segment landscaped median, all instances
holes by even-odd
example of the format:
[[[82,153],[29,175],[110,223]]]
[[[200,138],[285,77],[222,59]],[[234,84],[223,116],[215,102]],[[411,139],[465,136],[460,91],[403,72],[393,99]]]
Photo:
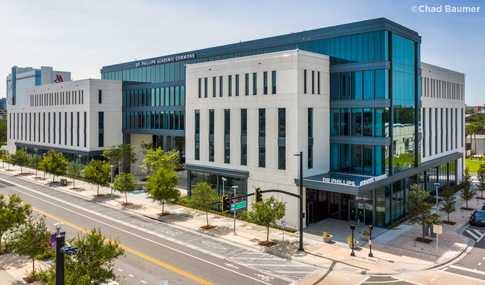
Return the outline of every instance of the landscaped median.
[[[269,248],[263,247],[257,244],[266,240],[266,228],[255,224],[240,220],[236,220],[236,235],[233,234],[234,221],[232,217],[211,213],[206,217],[206,212],[176,204],[165,205],[165,212],[170,215],[161,215],[162,206],[155,203],[144,194],[138,194],[128,193],[128,198],[132,205],[122,206],[126,197],[116,194],[110,197],[111,189],[101,186],[99,191],[102,196],[94,197],[97,189],[93,186],[83,181],[76,182],[77,190],[69,187],[61,187],[59,183],[49,183],[50,177],[43,179],[34,179],[34,175],[20,175],[20,169],[12,168],[11,172],[0,169],[0,173],[12,175],[51,187],[67,193],[128,210],[161,222],[169,223],[256,249],[279,256],[322,267],[353,274],[371,273],[376,274],[399,274],[403,272],[421,271],[448,262],[463,252],[468,247],[468,239],[456,232],[467,223],[469,212],[459,210],[450,215],[450,220],[457,223],[453,225],[443,225],[443,234],[439,238],[439,250],[436,256],[436,244],[435,240],[429,244],[414,243],[414,239],[420,235],[421,227],[404,224],[386,232],[377,238],[373,236],[372,247],[374,257],[368,257],[369,249],[369,243],[359,244],[359,248],[355,250],[356,257],[351,257],[349,248],[347,243],[342,243],[335,240],[328,244],[323,241],[322,235],[304,234],[304,248],[308,254],[301,254],[296,251],[298,247],[299,233],[285,233],[283,242],[283,231],[276,229],[270,229],[269,240],[277,244]],[[200,228],[208,223],[217,227],[209,230]],[[472,201],[468,207],[476,207],[481,206]],[[457,209],[463,204],[463,200],[458,200]],[[24,169],[24,173],[36,171]],[[187,191],[180,189],[183,194]],[[393,237],[386,240],[386,236]],[[344,227],[347,223],[342,221]]]

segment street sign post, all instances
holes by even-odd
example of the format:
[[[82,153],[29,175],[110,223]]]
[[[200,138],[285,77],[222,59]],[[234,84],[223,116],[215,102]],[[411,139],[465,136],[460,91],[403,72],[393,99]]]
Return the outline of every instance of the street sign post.
[[[433,225],[433,232],[436,233],[437,237],[436,250],[437,256],[438,258],[438,250],[439,238],[439,234],[442,234],[442,226],[440,225]]]
[[[231,205],[231,210],[234,210],[242,208],[246,206],[247,204],[247,202],[245,201],[243,202],[242,202],[234,204]]]

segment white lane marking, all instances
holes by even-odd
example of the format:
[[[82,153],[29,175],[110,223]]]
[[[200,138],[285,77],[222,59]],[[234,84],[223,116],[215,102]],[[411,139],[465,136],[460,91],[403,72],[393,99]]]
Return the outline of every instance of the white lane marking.
[[[472,231],[468,230],[465,231],[470,235],[476,240],[480,239],[479,238],[479,237],[475,235]]]
[[[478,263],[478,266],[482,265],[480,264],[482,263]]]
[[[120,269],[118,269],[118,271],[123,271]]]
[[[260,274],[254,273],[255,275],[259,277],[264,281],[271,281],[269,280],[274,279],[274,277],[270,276],[268,276]]]
[[[430,282],[430,283],[434,282],[439,275],[435,275],[434,277]]]
[[[466,278],[471,280],[480,281],[478,282],[483,283],[483,280],[481,279],[479,279],[471,277],[464,275],[457,274],[442,270],[437,270],[440,271],[444,273],[456,276],[463,278]],[[407,282],[412,282],[410,281],[404,280]]]
[[[477,243],[481,241],[481,240],[485,235],[485,233],[481,233],[481,237],[477,240]],[[481,232],[477,231],[475,231],[479,233]]]
[[[392,278],[397,279],[399,281],[401,281],[417,285],[424,285],[424,284],[413,281],[408,280],[399,278],[395,276],[392,276]]]
[[[224,263],[226,264],[226,266],[235,268],[236,269],[240,269],[238,267],[228,263]]]
[[[355,284],[356,285],[360,285],[366,281],[370,278],[370,276],[366,276],[366,277],[362,279],[362,280]],[[332,275],[334,274],[329,273]]]
[[[467,268],[462,267],[453,265],[451,265],[448,267],[460,270],[465,271],[471,272],[483,275],[485,275],[485,272],[474,270]]]
[[[229,269],[225,267],[198,257],[192,255],[184,252],[180,250],[175,249],[163,244],[154,241],[144,237],[122,229],[112,225],[100,221],[85,215],[79,213],[67,208],[59,206],[59,205],[54,203],[35,196],[21,191],[17,189],[14,189],[15,190],[29,196],[60,208],[86,218],[107,226],[145,240],[155,244],[171,250],[185,255],[198,260],[202,261],[206,263],[223,269],[259,282],[265,284],[272,285],[262,281],[258,279],[244,274],[234,270]],[[6,182],[12,184],[18,187],[26,189],[30,191],[30,189],[28,188],[13,182]],[[13,188],[13,187],[6,185],[0,183],[2,185],[9,188]],[[6,181],[4,179],[0,178],[0,180]],[[121,271],[121,269],[117,269]],[[253,274],[257,275],[256,273]]]
[[[145,281],[141,280],[142,283],[147,283]]]
[[[130,277],[135,277],[131,274],[129,274]]]

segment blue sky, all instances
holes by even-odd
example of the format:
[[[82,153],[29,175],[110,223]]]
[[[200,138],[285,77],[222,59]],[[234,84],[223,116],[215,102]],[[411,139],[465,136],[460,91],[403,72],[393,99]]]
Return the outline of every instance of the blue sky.
[[[52,66],[57,70],[71,71],[73,79],[100,78],[100,68],[106,65],[249,40],[330,26],[379,17],[385,17],[418,32],[422,38],[422,61],[461,72],[466,73],[466,104],[471,105],[482,105],[485,101],[483,86],[485,59],[483,50],[485,45],[485,1],[399,1],[395,0],[365,1],[342,0],[334,1],[254,1],[250,0],[242,1],[162,1],[158,0],[116,1],[91,0],[76,1],[12,1],[2,0],[0,18],[0,98],[5,96],[5,79],[12,66],[30,67]],[[424,13],[411,11],[414,5],[443,6],[463,6],[482,7],[478,13]]]

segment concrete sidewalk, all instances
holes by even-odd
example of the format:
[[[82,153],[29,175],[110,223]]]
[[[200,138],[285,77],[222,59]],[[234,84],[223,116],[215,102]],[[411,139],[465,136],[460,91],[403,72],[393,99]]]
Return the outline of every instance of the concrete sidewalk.
[[[436,240],[430,244],[414,243],[414,238],[421,235],[421,226],[405,224],[391,230],[379,229],[381,234],[372,241],[372,250],[374,257],[368,257],[369,249],[368,243],[364,243],[355,251],[356,256],[351,258],[349,246],[345,241],[339,240],[327,244],[323,242],[321,234],[314,231],[304,231],[304,243],[305,253],[298,252],[299,233],[284,233],[284,243],[282,230],[270,229],[270,240],[278,244],[269,248],[258,246],[259,241],[266,240],[266,228],[261,226],[237,220],[236,225],[237,236],[233,234],[234,219],[209,213],[209,223],[218,227],[207,231],[199,228],[206,224],[205,212],[173,204],[165,206],[165,212],[171,215],[160,216],[161,206],[148,199],[144,193],[136,194],[128,193],[128,201],[134,205],[122,206],[125,201],[124,194],[117,193],[111,198],[109,188],[101,187],[99,192],[106,195],[99,197],[94,197],[97,188],[82,181],[76,181],[76,186],[80,189],[72,189],[72,179],[68,179],[69,187],[60,187],[59,183],[50,184],[52,176],[46,176],[47,180],[39,179],[34,179],[33,175],[24,174],[19,176],[19,169],[11,167],[12,171],[0,170],[5,173],[40,183],[58,190],[99,202],[122,208],[167,223],[175,224],[179,226],[250,247],[281,257],[331,270],[350,280],[354,280],[353,275],[372,274],[396,274],[418,272],[444,264],[451,261],[464,252],[469,247],[469,239],[460,235],[460,231],[467,222],[470,212],[460,210],[450,215],[450,220],[458,223],[454,226],[444,225],[444,234],[439,236],[439,250],[436,252]],[[468,202],[471,208],[481,208],[482,203],[473,200]],[[348,228],[346,221],[338,221],[338,225]],[[458,210],[464,202],[457,200]],[[314,284],[317,280],[308,279],[309,284]],[[24,172],[36,172],[24,167]],[[357,231],[367,228],[364,224]],[[333,233],[331,227],[327,231]],[[180,189],[184,194],[186,190]],[[38,174],[43,177],[43,172]],[[58,182],[60,177],[55,177]]]

